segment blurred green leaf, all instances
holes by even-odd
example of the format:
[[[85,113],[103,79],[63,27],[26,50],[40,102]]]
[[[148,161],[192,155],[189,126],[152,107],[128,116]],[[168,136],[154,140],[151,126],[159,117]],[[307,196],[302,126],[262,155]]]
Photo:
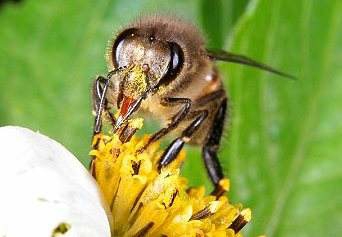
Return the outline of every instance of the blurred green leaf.
[[[239,16],[243,13],[246,6],[249,0],[241,0],[237,1],[231,0],[214,0],[216,1],[208,0],[200,0],[200,9],[201,13],[200,18],[200,22],[203,29],[208,42],[207,48],[219,49],[223,47],[225,38],[231,31]]]
[[[16,4],[7,3],[0,7],[0,89],[0,125],[12,124],[24,126],[40,131],[60,141],[75,153],[84,164],[88,164],[88,153],[93,117],[91,113],[91,99],[90,92],[91,84],[97,74],[106,74],[105,52],[108,40],[110,40],[118,29],[142,14],[174,14],[193,22],[198,25],[202,18],[200,6],[201,0],[175,0],[171,2],[154,0],[147,0],[137,1],[133,0],[117,1],[113,0],[89,1],[60,1],[24,0]],[[222,24],[223,31],[231,29],[226,25]],[[230,4],[225,3],[223,9],[230,9]],[[209,33],[209,25],[202,30]],[[147,127],[151,127],[148,123]]]
[[[176,14],[195,22],[198,17],[198,1],[185,0],[177,0],[170,3],[166,1],[136,1],[132,0],[118,1],[113,0],[91,1],[78,0],[74,1],[57,1],[25,0],[17,4],[4,4],[0,11],[0,89],[0,125],[11,124],[25,126],[40,131],[60,141],[70,149],[81,159],[84,164],[88,163],[88,153],[92,124],[90,87],[97,74],[106,74],[105,50],[108,42],[113,36],[116,30],[141,14],[159,13]]]
[[[210,48],[215,46],[218,47],[223,47],[224,33],[225,33],[223,27],[224,21],[223,2],[220,0],[214,1],[206,0],[202,0],[200,5],[201,11],[201,22],[202,26],[206,31],[206,37],[208,41],[208,45]],[[228,27],[232,25],[230,21]],[[209,8],[210,10],[210,14],[208,14]]]
[[[229,81],[229,90],[231,94],[231,105],[232,123],[228,147],[222,150],[221,158],[232,181],[233,199],[250,206],[253,211],[253,220],[249,227],[250,236],[262,234],[269,236],[342,236],[342,230],[342,168],[341,150],[342,144],[342,64],[342,1],[320,1],[308,0],[295,2],[283,0],[275,1],[251,1],[246,12],[236,27],[229,50],[247,55],[297,76],[298,81],[291,81],[263,72],[241,66],[229,65],[221,65]]]

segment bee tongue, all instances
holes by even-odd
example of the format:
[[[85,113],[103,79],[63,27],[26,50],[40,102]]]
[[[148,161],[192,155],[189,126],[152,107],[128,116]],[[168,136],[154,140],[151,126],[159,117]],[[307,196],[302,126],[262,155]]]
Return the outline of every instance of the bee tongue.
[[[120,110],[120,116],[125,117],[125,116],[128,112],[132,104],[134,104],[134,99],[130,97],[124,96]]]
[[[131,97],[124,96],[122,100],[122,102],[119,115],[116,122],[115,129],[118,129],[131,115],[138,107],[141,101],[141,98],[137,99],[134,99]]]

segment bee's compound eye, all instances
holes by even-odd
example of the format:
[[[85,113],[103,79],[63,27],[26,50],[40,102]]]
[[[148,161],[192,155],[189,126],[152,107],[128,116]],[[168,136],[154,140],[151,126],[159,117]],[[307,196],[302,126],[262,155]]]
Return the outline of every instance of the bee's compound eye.
[[[173,79],[177,77],[183,66],[184,62],[184,54],[182,49],[177,43],[173,42],[168,42],[170,51],[170,63],[169,61],[168,69],[166,73],[160,81],[159,84],[166,84],[170,83]]]
[[[177,75],[180,71],[183,65],[184,61],[184,56],[183,52],[181,48],[177,43],[171,42],[169,44],[171,55],[171,57],[170,62],[167,74],[172,77]]]
[[[182,69],[184,62],[184,54],[182,49],[177,43],[173,42],[168,42],[170,51],[170,61],[168,66],[167,71],[163,77],[159,80],[158,86],[162,85],[162,84],[166,85],[170,83],[172,80],[176,78],[178,74]]]
[[[130,37],[134,37],[136,35],[137,29],[135,28],[130,28],[123,31],[123,32],[118,35],[113,45],[112,50],[112,60],[115,67],[118,67],[119,61],[120,52],[123,44],[126,39]]]

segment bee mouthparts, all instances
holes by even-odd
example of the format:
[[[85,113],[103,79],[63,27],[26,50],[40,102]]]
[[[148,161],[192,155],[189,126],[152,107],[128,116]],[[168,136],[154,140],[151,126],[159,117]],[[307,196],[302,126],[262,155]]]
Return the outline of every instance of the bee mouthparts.
[[[138,109],[141,103],[142,99],[142,97],[137,98],[139,99],[134,99],[130,97],[124,96],[123,100],[122,101],[122,106],[121,106],[119,115],[116,121],[116,123],[114,129],[116,130],[120,128],[123,123],[128,120],[133,113]]]

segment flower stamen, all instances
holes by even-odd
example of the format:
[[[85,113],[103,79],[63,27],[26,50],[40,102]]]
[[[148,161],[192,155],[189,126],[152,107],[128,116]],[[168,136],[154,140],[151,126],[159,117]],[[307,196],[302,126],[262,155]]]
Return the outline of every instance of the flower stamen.
[[[250,221],[251,217],[251,213],[250,209],[245,209],[241,211],[241,212],[232,223],[228,228],[233,229],[235,233],[237,233]]]
[[[153,222],[149,222],[149,223],[135,234],[134,237],[141,237],[146,236],[146,235],[151,228],[152,228],[154,224]]]
[[[229,179],[222,179],[219,183],[219,192],[206,197],[204,187],[194,188],[188,188],[186,179],[180,176],[180,167],[185,157],[185,152],[181,151],[177,158],[165,167],[158,169],[159,159],[163,152],[159,150],[159,143],[153,143],[146,147],[141,153],[136,152],[150,139],[147,135],[140,139],[133,135],[128,139],[122,139],[119,133],[108,136],[100,134],[94,138],[94,144],[98,144],[90,153],[93,158],[93,174],[108,204],[112,218],[112,236],[195,236],[226,236],[235,237],[242,228],[250,219],[250,209],[241,210],[241,206],[229,203],[227,197],[221,195],[229,190]],[[120,132],[132,131],[130,123]],[[132,126],[138,129],[142,122]],[[125,138],[130,137],[125,134]]]

